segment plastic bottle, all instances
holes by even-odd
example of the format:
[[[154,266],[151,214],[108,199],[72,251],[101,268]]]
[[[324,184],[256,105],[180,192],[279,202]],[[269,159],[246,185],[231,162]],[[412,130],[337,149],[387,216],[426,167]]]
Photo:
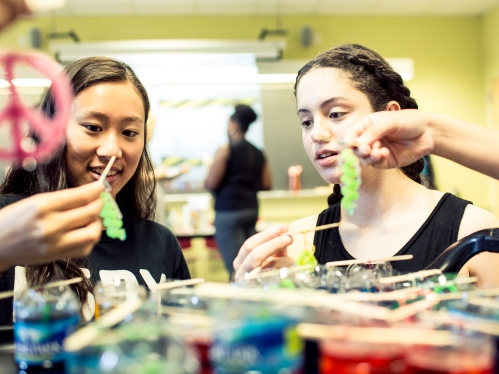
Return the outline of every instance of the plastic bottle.
[[[15,360],[22,372],[29,372],[49,369],[53,372],[63,371],[65,355],[62,345],[63,340],[77,328],[80,320],[80,304],[76,296],[69,286],[59,286],[25,290],[14,303],[14,312],[15,320],[14,324]]]

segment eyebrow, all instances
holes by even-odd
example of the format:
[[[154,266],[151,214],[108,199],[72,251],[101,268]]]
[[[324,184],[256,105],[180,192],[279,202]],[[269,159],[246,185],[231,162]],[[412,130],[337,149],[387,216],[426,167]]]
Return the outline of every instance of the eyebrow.
[[[345,100],[348,101],[346,98],[339,96],[338,97],[334,97],[326,100],[321,103],[320,105],[320,109],[325,109],[323,108],[334,102],[339,101]],[[298,114],[302,112],[306,113],[310,113],[310,110],[306,109],[299,109],[298,112]]]
[[[94,117],[98,118],[102,120],[109,120],[109,116],[104,113],[95,111],[90,111],[86,113],[85,112],[85,117],[87,116]],[[142,118],[134,116],[127,116],[123,118],[122,117],[121,122],[145,122]]]

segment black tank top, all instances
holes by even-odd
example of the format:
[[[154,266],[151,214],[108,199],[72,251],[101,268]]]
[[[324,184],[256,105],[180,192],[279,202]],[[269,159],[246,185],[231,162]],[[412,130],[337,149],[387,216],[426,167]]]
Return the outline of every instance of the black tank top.
[[[414,258],[408,261],[392,262],[393,269],[403,272],[414,272],[425,268],[449,246],[457,241],[460,224],[466,207],[470,202],[459,198],[447,192],[440,200],[428,218],[414,235],[395,255],[413,254]],[[320,265],[328,262],[355,259],[346,250],[340,237],[338,228],[315,232],[314,243],[316,250],[315,255]],[[317,226],[340,221],[340,206],[338,202],[322,212],[318,217]]]
[[[257,193],[261,188],[262,171],[265,163],[264,153],[245,140],[230,143],[229,157],[225,174],[218,189],[215,193],[215,202],[214,209],[217,211],[238,210],[258,207]]]

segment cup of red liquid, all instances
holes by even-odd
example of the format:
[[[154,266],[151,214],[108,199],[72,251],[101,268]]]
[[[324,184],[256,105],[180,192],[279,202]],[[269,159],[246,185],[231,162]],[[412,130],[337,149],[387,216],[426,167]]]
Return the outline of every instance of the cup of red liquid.
[[[363,342],[346,339],[332,339],[320,341],[320,348],[320,360],[319,365],[321,374],[397,374],[404,373],[405,366],[404,361],[405,347],[398,344],[389,344],[381,343]]]
[[[491,337],[479,334],[474,335],[461,333],[456,335],[456,340],[454,345],[434,346],[424,345],[414,346],[407,350],[405,357],[406,369],[406,374],[493,374],[495,371],[495,347]]]

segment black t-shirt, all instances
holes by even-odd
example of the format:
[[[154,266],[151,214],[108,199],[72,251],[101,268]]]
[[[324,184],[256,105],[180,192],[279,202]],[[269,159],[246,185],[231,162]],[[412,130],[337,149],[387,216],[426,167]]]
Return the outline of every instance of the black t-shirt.
[[[125,241],[109,238],[103,230],[101,238],[83,264],[91,273],[91,281],[94,283],[100,279],[99,270],[127,270],[134,274],[139,284],[146,285],[139,269],[147,269],[158,283],[163,273],[167,279],[190,279],[190,274],[179,244],[176,238],[169,229],[155,222],[124,213],[123,222],[127,237]],[[12,299],[2,299],[0,303],[0,325],[4,325],[12,322]],[[0,292],[14,289],[14,268],[10,268],[0,280]],[[10,196],[0,196],[0,208],[19,200]]]
[[[408,261],[392,262],[393,269],[403,272],[414,272],[424,269],[429,265],[448,247],[457,241],[460,224],[466,207],[470,202],[459,198],[446,192],[428,218],[414,235],[395,255],[413,254],[414,258]],[[343,246],[338,227],[327,230],[315,232],[314,243],[316,249],[315,256],[320,264],[335,261],[350,260],[354,259]],[[317,226],[340,221],[340,204],[336,203],[325,210],[319,215]],[[373,250],[376,250],[376,243],[373,243]]]
[[[265,157],[263,153],[250,143],[244,140],[230,143],[229,157],[225,173],[219,187],[215,193],[215,202],[214,209],[217,211],[224,211],[239,210],[258,207],[257,193],[261,188],[262,172],[265,162]]]

